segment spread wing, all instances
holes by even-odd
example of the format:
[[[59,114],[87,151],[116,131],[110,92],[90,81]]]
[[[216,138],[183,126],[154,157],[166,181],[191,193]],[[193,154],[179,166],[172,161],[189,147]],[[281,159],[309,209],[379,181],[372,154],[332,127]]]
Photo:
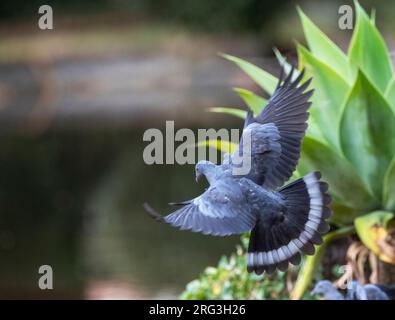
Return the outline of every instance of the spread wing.
[[[267,105],[255,119],[249,111],[245,121],[243,133],[238,149],[232,156],[231,162],[234,167],[239,166],[244,163],[243,156],[251,156],[251,170],[245,176],[260,185],[273,189],[283,185],[291,176],[295,169],[300,156],[301,143],[307,128],[308,110],[311,103],[308,101],[313,91],[304,92],[311,82],[311,78],[300,86],[304,71],[292,82],[293,69],[284,81],[280,76],[279,85],[269,100]],[[247,141],[247,137],[251,143],[242,144]],[[236,156],[239,158],[236,162]]]
[[[240,234],[251,230],[254,226],[257,218],[252,214],[248,204],[246,198],[237,182],[230,180],[225,181],[219,180],[208,188],[203,194],[196,198],[182,203],[184,206],[180,209],[164,217],[164,221],[183,230],[189,230],[206,234],[220,236],[224,236],[234,234]]]

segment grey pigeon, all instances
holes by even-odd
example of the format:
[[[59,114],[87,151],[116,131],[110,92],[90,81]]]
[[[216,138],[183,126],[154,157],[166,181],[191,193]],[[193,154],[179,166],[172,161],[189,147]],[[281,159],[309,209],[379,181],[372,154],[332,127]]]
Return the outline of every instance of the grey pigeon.
[[[315,287],[311,293],[313,295],[322,295],[324,300],[392,300],[395,289],[387,286],[381,285],[370,284],[362,285],[357,281],[352,281],[344,297],[329,280],[322,280],[317,283]]]
[[[344,297],[329,280],[322,280],[317,283],[314,288],[311,292],[311,295],[316,296],[321,296],[325,300],[342,300],[346,299]]]
[[[162,218],[157,216],[149,206],[145,208],[159,219],[183,230],[189,230],[209,235],[222,236],[251,232],[247,258],[247,271],[260,274],[266,271],[271,274],[275,269],[286,270],[289,264],[298,265],[301,259],[300,252],[312,255],[315,251],[314,244],[322,244],[322,235],[329,230],[329,226],[325,221],[332,213],[327,206],[331,199],[326,193],[328,185],[320,180],[320,172],[314,172],[285,186],[281,186],[292,176],[300,156],[300,148],[307,126],[309,100],[313,90],[305,92],[310,83],[311,79],[300,85],[304,71],[293,81],[293,69],[285,79],[281,76],[277,88],[260,114],[254,117],[250,110],[247,115],[239,147],[233,155],[227,155],[222,165],[216,165],[208,161],[200,161],[195,167],[196,179],[205,176],[210,186],[202,195],[190,200],[173,204],[182,206],[180,209]],[[245,154],[250,158],[251,168],[247,174],[239,175],[234,173],[244,162],[237,164],[238,157],[245,159]],[[243,139],[250,138],[251,145],[244,147]]]

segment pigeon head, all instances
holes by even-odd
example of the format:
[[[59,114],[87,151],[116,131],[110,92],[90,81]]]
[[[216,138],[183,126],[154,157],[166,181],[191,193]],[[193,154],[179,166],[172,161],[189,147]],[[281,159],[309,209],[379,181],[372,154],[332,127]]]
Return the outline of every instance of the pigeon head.
[[[323,280],[318,282],[312,291],[311,294],[315,295],[318,294],[324,294],[329,291],[333,289],[334,287],[332,283],[330,281],[326,280]]]
[[[201,160],[196,164],[195,168],[195,172],[196,182],[197,182],[203,177],[201,176],[205,176],[209,182],[215,179],[216,173],[216,165],[213,163],[209,161],[205,160]]]
[[[311,295],[318,295],[323,296],[325,300],[343,300],[344,298],[341,294],[329,280],[321,280],[323,281],[319,281],[311,292]]]

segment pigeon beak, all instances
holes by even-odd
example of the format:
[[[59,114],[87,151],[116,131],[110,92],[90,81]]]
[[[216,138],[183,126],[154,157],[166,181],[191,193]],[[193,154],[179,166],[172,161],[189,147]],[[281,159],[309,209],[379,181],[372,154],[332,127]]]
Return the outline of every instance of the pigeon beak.
[[[317,294],[317,292],[314,288],[310,293],[310,295],[314,295],[313,296]]]
[[[200,179],[201,181],[202,174],[201,173],[197,173],[195,179],[197,184],[198,182],[199,184]]]

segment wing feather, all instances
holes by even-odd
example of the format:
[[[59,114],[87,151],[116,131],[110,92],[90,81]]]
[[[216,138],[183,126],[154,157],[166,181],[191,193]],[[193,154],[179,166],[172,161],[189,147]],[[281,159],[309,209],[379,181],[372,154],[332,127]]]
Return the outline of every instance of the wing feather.
[[[245,177],[249,178],[258,184],[271,189],[275,189],[283,185],[291,176],[297,165],[300,155],[301,143],[307,128],[307,121],[309,114],[307,111],[310,106],[309,98],[311,97],[313,90],[305,92],[312,80],[310,79],[301,84],[304,74],[303,70],[293,82],[292,77],[294,71],[293,68],[284,81],[280,76],[279,85],[269,100],[268,104],[256,118],[251,118],[251,112],[245,122],[243,133],[238,150],[233,154],[231,159],[234,165],[234,159],[235,155],[241,157],[247,154],[251,156],[251,170]],[[243,142],[247,141],[246,137],[247,133],[251,138],[251,146],[244,146]],[[238,160],[239,166],[243,163]]]
[[[183,230],[189,230],[206,234],[220,236],[239,234],[250,231],[254,226],[256,222],[256,217],[251,211],[241,188],[237,182],[231,178],[225,181],[220,180],[212,185],[201,195],[191,201],[185,201],[186,205],[174,212],[164,217],[164,221]]]

